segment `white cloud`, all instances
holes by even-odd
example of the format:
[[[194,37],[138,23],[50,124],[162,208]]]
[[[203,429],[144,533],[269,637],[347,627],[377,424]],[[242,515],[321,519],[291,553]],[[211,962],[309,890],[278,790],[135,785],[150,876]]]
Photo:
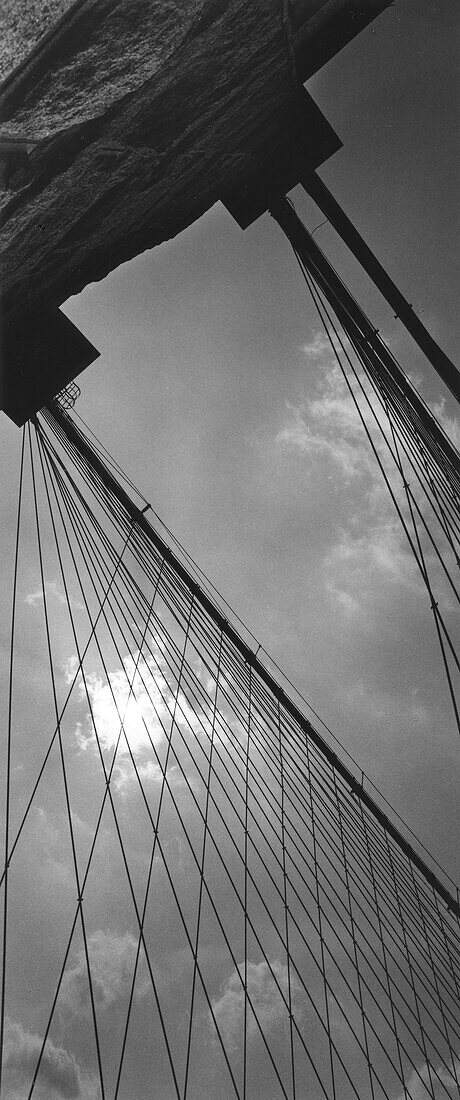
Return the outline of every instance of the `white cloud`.
[[[333,463],[336,473],[348,482],[363,476],[379,482],[381,477],[375,459],[365,435],[363,426],[340,367],[328,356],[318,381],[318,395],[297,406],[287,404],[289,420],[278,434],[275,440],[279,446],[288,447]],[[357,382],[350,375],[350,383],[366,421],[372,428],[375,423],[374,415],[381,421],[381,411],[379,402],[375,395],[370,395],[370,407],[364,402]],[[309,348],[325,349],[319,338]],[[378,451],[385,447],[376,434],[375,439]]]
[[[61,1047],[55,1046],[48,1038],[42,1056],[37,1084],[34,1093],[38,1100],[93,1100],[99,1100],[100,1090],[95,1077],[88,1074],[79,1066],[73,1054]],[[5,1096],[10,1100],[21,1100],[27,1094],[37,1063],[43,1040],[38,1035],[25,1030],[20,1023],[7,1019],[5,1033],[4,1068],[6,1089]]]
[[[258,963],[247,962],[247,987],[254,1011],[248,1008],[247,1025],[247,1035],[249,1040],[253,1040],[259,1033],[255,1012],[265,1036],[288,1019],[288,1010],[282,995],[288,1001],[288,967],[276,959],[270,965],[265,961]],[[216,1022],[225,1044],[233,1047],[243,1040],[245,992],[243,987],[244,975],[244,962],[230,976],[220,997],[211,1001]],[[300,986],[296,978],[291,973],[291,996],[298,997]],[[209,1023],[213,1030],[212,1017],[209,1012]],[[295,1017],[300,1018],[301,1012],[297,1009]]]
[[[39,588],[34,592],[30,593],[25,597],[25,601],[28,605],[32,606],[36,606],[37,603],[43,599],[43,589]]]
[[[129,747],[134,754],[152,751],[152,744],[157,747],[165,737],[162,722],[167,730],[171,720],[168,708],[173,706],[173,696],[163,675],[153,667],[153,660],[138,659],[138,655],[127,655],[123,661],[123,667],[109,673],[108,680],[93,672],[85,672],[85,682],[79,669],[77,656],[72,656],[65,662],[64,671],[66,682],[70,685],[76,676],[80,701],[90,701],[92,717],[88,712],[85,723],[77,722],[76,735],[81,748],[96,747],[95,729],[104,752],[113,752],[119,739],[117,754],[118,759],[129,757]],[[122,723],[123,731],[119,738]]]
[[[441,400],[433,405],[433,412],[447,435],[456,448],[460,450],[460,420],[454,416],[450,416],[446,410],[446,401],[442,397]]]
[[[363,532],[355,535],[345,530],[341,531],[338,541],[325,555],[323,564],[327,590],[342,607],[346,613],[362,612],[364,603],[376,605],[382,598],[387,600],[390,588],[395,595],[403,588],[414,596],[424,596],[424,589],[413,559],[405,547],[397,521],[385,519],[369,525]]]
[[[92,713],[87,713],[84,721],[76,721],[75,736],[81,749],[97,751],[96,733],[103,753],[112,754],[117,746],[116,760],[113,771],[113,784],[120,792],[126,793],[129,785],[137,780],[132,764],[130,749],[135,760],[139,779],[148,783],[162,781],[162,772],[154,753],[169,735],[173,713],[176,724],[184,735],[191,732],[199,734],[210,730],[210,722],[204,713],[195,713],[182,691],[176,692],[166,679],[166,663],[157,645],[156,661],[151,655],[139,658],[139,653],[124,656],[123,667],[109,672],[108,679],[98,673],[85,671],[85,680],[79,670],[77,658],[75,654],[64,662],[64,675],[67,684],[76,683],[80,702],[90,703]],[[180,777],[171,775],[167,776],[177,785],[181,783]]]
[[[141,680],[146,675],[142,667],[135,670],[132,658],[126,657],[124,661],[124,669],[117,669],[109,674],[109,683],[95,674],[86,674],[86,683],[91,704],[94,725],[102,747],[106,752],[115,749],[123,722],[123,729],[118,748],[118,755],[123,756],[129,755],[129,745],[134,753],[151,748],[152,741],[156,747],[163,739],[164,735],[161,720],[168,726],[168,712],[164,700],[164,693],[168,698],[168,691],[166,683],[162,677],[153,682],[149,676],[149,694]],[[90,738],[95,735],[92,728]],[[85,689],[81,686],[81,692]]]
[[[341,611],[349,617],[362,612],[364,608],[378,605],[399,587],[399,592],[427,601],[424,585],[399,517],[340,370],[327,356],[325,343],[319,336],[303,350],[311,357],[324,355],[322,370],[315,396],[298,406],[288,406],[288,420],[278,433],[276,440],[279,447],[305,455],[307,468],[316,477],[325,472],[343,492],[348,508],[346,513],[338,496],[337,539],[332,538],[323,557],[323,583]],[[359,403],[379,457],[410,534],[412,523],[400,474],[377,427],[372,413],[376,414],[378,422],[383,424],[384,416],[376,396],[370,396],[371,410],[359,396]],[[437,599],[441,597],[444,610],[451,609],[451,598],[433,549],[422,532],[421,536],[425,560]],[[429,506],[420,493],[419,506],[426,513]],[[352,390],[358,394],[357,383],[352,380]],[[432,527],[431,513],[426,517]]]
[[[329,341],[318,331],[314,336],[311,341],[305,343],[302,347],[303,352],[308,359],[317,360],[323,360],[325,356],[330,355],[331,349]]]
[[[150,759],[143,763],[136,760],[136,771],[129,757],[121,755],[117,760],[113,772],[113,785],[120,794],[125,796],[129,793],[131,788],[137,785],[140,780],[144,789],[147,784],[162,782],[163,772],[159,764]],[[168,767],[168,781],[170,786],[172,781],[171,774],[171,769]]]
[[[53,818],[42,806],[38,806],[36,814],[36,838],[40,846],[40,854],[42,873],[49,883],[53,883],[65,891],[72,888],[74,881],[68,830],[62,828],[62,821]]]
[[[46,592],[47,596],[52,595],[61,603],[66,603],[65,595],[59,591],[58,587],[56,582],[46,582]],[[36,606],[43,598],[43,588],[41,587],[34,592],[28,594],[25,599],[26,603],[31,606]]]
[[[63,670],[65,683],[70,686],[76,678],[79,667],[79,662],[77,656],[74,654],[63,662]]]
[[[62,604],[67,606],[67,598],[64,592],[60,589],[56,581],[46,582],[45,587],[47,598],[52,597]],[[25,598],[25,603],[31,606],[35,606],[43,600],[43,588],[41,587],[29,594]],[[83,610],[83,604],[70,598],[71,609],[76,609]]]
[[[277,444],[287,448],[299,451],[307,455],[315,455],[324,459],[331,459],[342,474],[348,480],[369,470],[369,457],[364,447],[358,447],[355,441],[344,438],[330,437],[323,432],[316,430],[307,423],[307,419],[302,413],[302,409],[289,406],[290,420],[278,433],[276,439]],[[316,415],[327,416],[328,412],[324,406],[321,410],[317,409]]]
[[[96,1010],[105,1011],[130,992],[137,950],[137,939],[129,932],[122,935],[109,931],[97,930],[88,939],[88,950]],[[59,1003],[60,1007],[75,1015],[87,1015],[90,1010],[89,986],[85,952],[83,947],[75,954],[73,963],[65,972],[61,987]],[[142,998],[149,992],[150,984],[143,948],[141,948],[136,978],[135,995],[136,999]]]
[[[348,687],[344,687],[343,702],[351,715],[364,717],[376,728],[378,723],[385,722],[386,727],[399,728],[403,725],[407,732],[410,729],[417,731],[428,730],[433,720],[433,716],[430,710],[420,699],[420,688],[414,688],[410,693],[406,692],[401,696],[390,691],[378,690],[375,683],[367,684],[362,680],[356,680]]]
[[[446,1100],[446,1096],[450,1096],[455,1100],[459,1096],[458,1087],[452,1071],[447,1070],[443,1065],[432,1067],[431,1081],[427,1063],[418,1068],[418,1073],[414,1070],[405,1083],[408,1095],[408,1100],[442,1100]],[[456,1061],[455,1066],[457,1077],[460,1081],[460,1061]],[[401,1094],[397,1100],[405,1100],[405,1095]],[[436,1075],[432,1070],[436,1068]]]
[[[324,333],[317,331],[311,340],[302,345],[302,350],[307,359],[315,361],[321,360],[325,363],[330,365],[335,363],[334,348],[340,353],[342,347],[348,350],[350,347],[350,342],[348,338],[345,334],[341,334],[341,343],[332,331],[330,340]]]

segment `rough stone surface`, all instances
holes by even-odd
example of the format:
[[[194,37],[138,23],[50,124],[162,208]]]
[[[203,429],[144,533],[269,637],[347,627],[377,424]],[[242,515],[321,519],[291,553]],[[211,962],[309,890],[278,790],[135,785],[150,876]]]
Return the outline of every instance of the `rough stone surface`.
[[[29,144],[12,153],[5,147],[0,195],[3,305],[3,317],[20,316],[45,302],[55,306],[134,255],[178,233],[226,193],[243,188],[248,177],[259,171],[264,180],[284,162],[288,143],[300,144],[314,167],[339,145],[326,123],[313,114],[312,131],[299,132],[298,98],[302,80],[342,45],[390,1],[368,0],[364,10],[358,0],[257,0],[91,0],[78,0],[0,88],[0,133],[17,139],[26,134]]]
[[[0,80],[4,80],[18,66],[56,22],[73,4],[75,0],[2,0],[0,11]]]
[[[39,139],[61,130],[102,115],[126,96],[134,92],[153,76],[170,53],[176,50],[203,8],[203,0],[133,0],[126,3],[119,0],[79,0],[70,7],[63,24],[41,41],[40,47],[19,72],[17,81],[13,73],[0,90],[2,132],[22,131]]]

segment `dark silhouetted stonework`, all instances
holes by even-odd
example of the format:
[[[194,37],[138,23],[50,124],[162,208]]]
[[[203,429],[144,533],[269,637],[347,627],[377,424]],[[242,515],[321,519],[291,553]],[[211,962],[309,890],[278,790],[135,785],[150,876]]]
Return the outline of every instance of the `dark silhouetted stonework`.
[[[221,0],[79,0],[0,88],[0,133],[28,139],[27,158],[18,155],[3,174],[1,246],[4,315],[35,308],[39,299],[55,305],[138,253],[180,232],[230,189],[235,188],[270,155],[274,164],[282,154],[302,80],[385,6],[388,0],[367,0],[367,5],[335,0]]]
[[[391,0],[264,0],[80,0],[70,5],[55,0],[41,9],[21,1],[18,8],[30,11],[30,27],[25,20],[18,41],[35,44],[0,86],[0,231],[2,299],[1,316],[14,364],[21,359],[21,328],[45,307],[50,319],[63,301],[139,253],[176,235],[221,198],[243,226],[263,212],[271,198],[293,187],[304,171],[314,169],[339,147],[338,139],[301,84],[387,6]],[[2,393],[13,393],[18,369],[3,361],[8,376]],[[34,356],[30,356],[21,383],[24,396],[31,382]],[[37,30],[46,32],[37,42]]]

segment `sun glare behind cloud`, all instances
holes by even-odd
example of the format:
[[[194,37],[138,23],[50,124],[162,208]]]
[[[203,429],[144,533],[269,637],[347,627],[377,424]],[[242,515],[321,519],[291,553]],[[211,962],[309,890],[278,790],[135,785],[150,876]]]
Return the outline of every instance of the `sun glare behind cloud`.
[[[80,700],[86,702],[89,708],[84,725],[79,722],[77,736],[81,747],[86,749],[95,742],[96,733],[103,752],[112,753],[117,746],[117,757],[129,756],[130,750],[134,755],[152,752],[161,743],[170,724],[174,700],[172,693],[164,677],[157,667],[154,671],[154,658],[140,658],[138,654],[123,658],[123,666],[109,673],[106,679],[95,672],[85,672],[84,679],[80,671],[77,680]],[[65,674],[68,684],[74,679],[78,664],[77,659],[73,656],[65,664]]]

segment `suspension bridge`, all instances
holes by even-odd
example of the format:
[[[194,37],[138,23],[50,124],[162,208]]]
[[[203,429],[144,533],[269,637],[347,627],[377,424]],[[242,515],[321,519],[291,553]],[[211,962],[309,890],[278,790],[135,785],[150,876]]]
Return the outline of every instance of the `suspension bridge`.
[[[458,1096],[460,1080],[460,899],[457,887],[302,700],[108,451],[78,416],[78,374],[98,353],[52,304],[43,312],[29,306],[30,329],[18,323],[18,290],[11,283],[5,342],[3,409],[22,431],[17,500],[6,718],[2,892],[1,1094],[9,1100],[50,1096],[111,1100],[286,1097],[290,1100],[416,1100]],[[297,134],[307,120],[331,151],[335,141],[304,99],[286,140],[292,153],[267,181],[253,167],[225,188],[224,203],[243,228],[268,209],[293,254],[308,302],[314,306],[416,568],[425,596],[453,720],[459,729],[458,660],[450,610],[458,598],[460,461],[457,448],[303,222],[286,194],[299,179],[374,280],[453,395],[458,397],[458,373],[316,174],[317,163],[298,155]],[[40,969],[40,992],[33,1020],[19,1021],[18,1007],[27,987],[27,961],[35,947],[22,936],[24,904],[41,916],[46,892],[60,919]],[[24,595],[32,572],[39,588],[27,598],[40,607],[39,635],[29,638]],[[35,838],[39,823],[52,834],[47,858],[37,864]],[[342,4],[331,4],[330,41],[347,25]],[[293,34],[287,36],[286,65],[290,81],[298,61]],[[319,55],[324,28],[315,9],[310,30]],[[19,723],[28,725],[31,756],[24,768]],[[221,26],[227,5],[207,5],[211,27]],[[289,5],[280,4],[278,33],[286,34]],[[146,840],[141,852],[135,844],[139,828]],[[47,370],[36,372],[49,351]],[[40,676],[33,670],[39,648]]]

